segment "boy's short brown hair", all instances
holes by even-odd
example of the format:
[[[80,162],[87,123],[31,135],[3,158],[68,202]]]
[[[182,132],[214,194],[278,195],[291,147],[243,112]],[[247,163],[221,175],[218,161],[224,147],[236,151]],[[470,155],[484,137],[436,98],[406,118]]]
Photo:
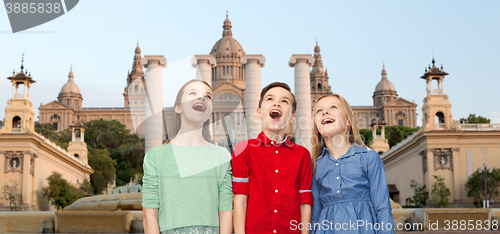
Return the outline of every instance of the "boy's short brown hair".
[[[271,89],[276,87],[280,87],[288,91],[289,91],[292,96],[293,100],[292,101],[292,114],[295,114],[297,103],[294,95],[291,91],[291,88],[286,83],[280,82],[274,82],[270,84],[263,88],[260,94],[260,98],[258,106],[259,110],[261,107],[262,101],[266,93]]]

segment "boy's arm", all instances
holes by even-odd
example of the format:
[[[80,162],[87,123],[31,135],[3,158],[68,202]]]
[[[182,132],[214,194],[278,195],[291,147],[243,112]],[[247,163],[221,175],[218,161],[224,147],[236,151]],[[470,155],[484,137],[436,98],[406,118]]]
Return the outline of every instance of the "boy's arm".
[[[311,219],[311,205],[309,204],[302,204],[300,208],[301,208],[301,222],[304,226],[305,227],[310,223]],[[301,231],[301,234],[309,234],[309,230],[307,228],[303,228]]]
[[[219,213],[219,226],[220,234],[231,234],[233,230],[232,229],[232,211],[222,210],[220,210]]]
[[[247,155],[247,142],[239,142],[235,147],[232,155],[233,177],[232,181],[233,183],[234,203],[233,210],[234,228],[235,234],[244,234],[245,232],[246,217],[247,207],[247,200],[249,193],[249,172],[250,170]]]
[[[235,234],[245,234],[245,223],[246,219],[247,203],[247,195],[245,195],[235,194],[234,201],[233,216],[234,214],[234,230]]]
[[[305,226],[310,223],[311,219],[311,207],[313,204],[311,189],[312,175],[312,170],[311,159],[309,151],[306,149],[302,158],[300,168],[298,182],[299,180],[299,192],[301,207],[300,206],[301,212],[301,223]],[[303,229],[301,231],[302,234],[309,234],[309,230]]]

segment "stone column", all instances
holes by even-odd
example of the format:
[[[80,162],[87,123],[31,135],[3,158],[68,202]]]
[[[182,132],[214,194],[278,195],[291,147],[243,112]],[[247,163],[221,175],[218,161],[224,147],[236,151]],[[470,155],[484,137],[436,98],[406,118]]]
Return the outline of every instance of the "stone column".
[[[246,77],[244,102],[245,108],[245,117],[247,132],[247,139],[252,139],[257,137],[262,130],[261,121],[257,118],[256,113],[257,108],[258,110],[258,103],[260,98],[261,86],[261,68],[264,67],[266,60],[263,55],[250,55],[246,54],[241,60],[242,65],[245,69],[245,79]]]
[[[145,89],[146,91],[146,110],[145,114],[146,118],[145,123],[145,151],[148,152],[152,147],[159,146],[162,144],[163,136],[163,117],[162,113],[163,109],[162,98],[162,68],[167,68],[167,59],[162,55],[147,55],[142,58],[142,63],[147,70],[145,74],[146,85]]]
[[[30,170],[30,163],[31,153],[28,151],[23,151],[22,154],[23,154],[22,165],[22,178],[19,184],[20,185],[23,202],[25,204],[27,204],[32,205],[31,201],[32,191],[30,188],[32,187],[32,184]],[[21,167],[21,165],[18,166]]]
[[[211,86],[212,86],[212,70],[216,65],[216,60],[214,56],[212,55],[194,55],[191,60],[192,66],[197,69],[196,70],[196,77],[198,80],[202,80],[206,82]]]
[[[294,89],[297,105],[295,123],[295,142],[303,146],[311,152],[312,118],[311,116],[312,112],[310,106],[311,103],[310,74],[309,68],[314,64],[314,57],[309,54],[293,54],[290,59],[289,64],[290,67],[294,67]]]
[[[460,203],[461,201],[461,191],[460,176],[459,167],[460,169],[459,149],[460,148],[453,148],[452,151],[452,158],[453,184],[454,188],[453,189],[454,200],[452,201],[455,203]]]

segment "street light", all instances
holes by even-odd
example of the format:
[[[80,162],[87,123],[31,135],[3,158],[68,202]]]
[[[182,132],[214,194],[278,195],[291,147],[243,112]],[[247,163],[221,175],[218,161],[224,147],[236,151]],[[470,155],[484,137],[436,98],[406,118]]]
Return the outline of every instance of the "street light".
[[[484,170],[485,190],[485,200],[483,200],[483,208],[487,208],[489,207],[489,203],[487,189],[487,179],[492,177],[492,168],[487,169],[487,164],[485,163],[483,164]],[[483,173],[483,168],[479,168],[478,170],[480,174],[480,178],[483,176],[482,171]]]

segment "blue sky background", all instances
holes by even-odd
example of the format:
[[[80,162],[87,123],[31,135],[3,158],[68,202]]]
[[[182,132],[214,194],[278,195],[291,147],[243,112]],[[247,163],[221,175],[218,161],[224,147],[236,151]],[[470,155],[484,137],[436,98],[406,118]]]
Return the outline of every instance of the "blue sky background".
[[[389,80],[393,83],[400,97],[417,102],[418,118],[420,124],[422,102],[425,95],[425,81],[420,78],[434,55],[437,65],[443,64],[444,70],[450,74],[445,80],[445,90],[451,100],[453,118],[458,119],[474,113],[490,118],[494,123],[500,123],[500,108],[498,102],[500,59],[499,1],[273,1],[111,1],[84,0],[80,2],[73,10],[54,20],[23,32],[12,34],[6,13],[0,13],[0,78],[0,120],[6,116],[4,110],[13,89],[8,79],[14,69],[19,70],[22,52],[25,52],[25,66],[37,82],[31,88],[31,98],[37,115],[39,106],[55,100],[62,86],[66,83],[69,70],[72,63],[76,82],[83,93],[83,107],[123,107],[123,92],[126,85],[127,70],[131,69],[134,50],[139,38],[143,55],[164,55],[170,65],[196,54],[208,54],[215,42],[221,38],[226,9],[233,26],[233,35],[241,44],[247,54],[263,54],[267,61],[262,71],[262,87],[273,81],[283,81],[293,86],[293,69],[287,65],[291,54],[312,53],[317,37],[320,45],[324,64],[328,71],[333,92],[343,95],[353,106],[372,105],[373,92],[381,77],[382,62],[385,62]],[[170,81],[165,77],[164,85]]]

